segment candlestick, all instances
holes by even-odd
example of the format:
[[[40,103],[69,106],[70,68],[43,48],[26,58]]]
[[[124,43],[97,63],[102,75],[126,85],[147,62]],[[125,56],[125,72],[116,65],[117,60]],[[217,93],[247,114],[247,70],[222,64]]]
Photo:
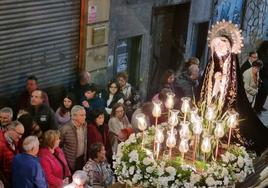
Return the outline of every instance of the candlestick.
[[[188,121],[184,121],[186,122],[181,122],[180,125],[181,125],[181,129],[179,133],[180,133],[180,136],[181,138],[189,140],[191,136],[191,134],[189,128],[190,122]]]
[[[228,147],[229,147],[231,139],[232,129],[236,127],[238,115],[238,113],[233,110],[229,110],[228,112],[228,116],[229,116],[227,121],[227,125],[229,128],[228,143]]]
[[[215,105],[209,105],[207,108],[206,114],[205,116],[208,121],[208,125],[207,129],[208,133],[210,132],[211,122],[215,119],[216,115],[215,111],[216,107]]]
[[[195,107],[193,107],[190,112],[191,117],[190,115],[190,120],[193,124],[195,122],[198,117],[199,117],[197,113],[198,113],[198,109]]]
[[[192,161],[195,162],[195,159],[197,147],[197,143],[199,139],[200,135],[202,132],[203,131],[202,126],[202,120],[203,119],[199,118],[194,122],[193,127],[193,132],[195,136],[194,137],[194,149],[192,157]]]
[[[138,121],[138,126],[139,130],[143,131],[142,132],[142,147],[143,149],[144,141],[144,130],[146,130],[147,126],[147,124],[145,120],[145,115],[141,113],[139,114],[137,114],[136,118]]]
[[[184,114],[184,123],[186,121],[186,117],[188,110],[189,112],[190,106],[190,100],[192,100],[188,97],[182,97],[181,101],[182,99],[182,103],[181,110]]]
[[[214,131],[215,136],[216,140],[216,146],[215,155],[215,159],[217,159],[218,151],[218,149],[219,139],[224,136],[223,122],[221,121],[217,121],[216,123],[216,127]]]
[[[170,110],[170,116],[168,120],[168,124],[170,125],[171,131],[173,131],[174,127],[177,126],[177,125],[179,121],[178,117],[179,111],[180,110],[178,110],[172,109],[174,110]]]
[[[160,127],[156,127],[155,138],[155,143],[157,144],[156,153],[156,157],[158,160],[160,149],[160,145],[164,140],[164,136],[163,131]]]
[[[158,117],[162,116],[161,115],[161,108],[162,102],[159,100],[155,100],[151,102],[153,102],[153,107],[152,114],[154,118],[155,116],[155,126],[157,126]]]
[[[169,92],[166,94],[167,98],[165,104],[166,108],[169,109],[173,109],[174,105],[174,100],[175,94],[173,92]]]
[[[167,140],[166,141],[166,145],[169,149],[169,155],[171,158],[172,154],[172,148],[175,147],[176,143],[176,138],[175,136],[177,133],[176,129],[175,131],[169,131],[167,132],[168,136]]]
[[[181,152],[182,156],[182,160],[184,160],[184,155],[187,151],[188,153],[189,148],[188,141],[187,139],[181,139],[181,141],[179,147],[179,151]]]
[[[203,140],[201,146],[201,150],[204,154],[204,157],[206,161],[206,153],[209,153],[211,150],[211,146],[210,137],[206,136],[203,138]]]

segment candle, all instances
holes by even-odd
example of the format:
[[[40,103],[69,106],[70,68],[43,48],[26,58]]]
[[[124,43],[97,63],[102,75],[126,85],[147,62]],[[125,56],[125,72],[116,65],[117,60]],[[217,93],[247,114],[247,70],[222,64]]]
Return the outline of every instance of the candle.
[[[189,128],[190,122],[188,121],[184,121],[186,122],[181,122],[180,125],[181,125],[181,129],[179,133],[180,133],[180,136],[181,138],[189,140],[191,136],[191,134]]]
[[[157,125],[158,116],[159,118],[161,115],[161,106],[162,102],[159,100],[154,100],[153,103],[153,108],[152,113],[153,117],[157,118],[156,119],[155,124],[156,127]]]
[[[238,115],[238,113],[233,110],[229,110],[231,111],[228,111],[228,115],[229,115],[227,122],[227,126],[229,127],[228,144],[228,148],[229,147],[231,139],[232,131],[232,129],[236,127]]]
[[[202,118],[197,118],[197,119],[193,124],[193,133],[196,135],[200,135],[201,134],[203,130],[202,125]]]
[[[167,109],[173,109],[174,105],[174,100],[175,94],[173,92],[169,92],[165,95],[167,95],[167,99],[166,100],[165,105]]]
[[[184,114],[184,121],[186,121],[186,117],[187,113],[190,109],[190,100],[192,100],[188,97],[182,97],[181,101],[182,99],[182,103],[181,110]]]
[[[192,161],[195,162],[195,158],[196,154],[197,146],[198,143],[197,143],[199,139],[199,137],[203,130],[202,127],[202,120],[199,116],[194,123],[193,126],[193,132],[195,136],[194,137],[194,150],[192,156]]]
[[[171,158],[172,152],[172,148],[175,147],[176,143],[176,138],[175,136],[177,133],[176,129],[175,131],[169,131],[167,132],[168,136],[167,140],[166,141],[166,145],[169,149],[169,155]]]
[[[204,154],[205,162],[206,160],[206,153],[209,153],[211,150],[211,145],[210,138],[207,136],[206,135],[203,139],[201,146],[201,150]]]
[[[170,117],[168,119],[168,124],[170,125],[171,129],[172,132],[174,128],[176,125],[177,127],[177,125],[179,121],[178,117],[179,111],[179,110],[172,109],[174,110],[170,110]]]
[[[142,147],[143,149],[144,141],[144,131],[147,127],[147,124],[145,120],[145,115],[141,113],[139,114],[137,114],[136,118],[138,121],[138,127],[140,131],[141,129],[142,133]]]
[[[218,151],[219,139],[224,136],[224,130],[222,121],[217,121],[216,123],[216,127],[214,131],[214,133],[216,140],[216,146],[215,155],[215,159],[217,159]]]
[[[163,130],[161,128],[157,127],[156,129],[155,136],[155,142],[157,145],[156,153],[156,157],[158,160],[160,150],[160,146],[163,141],[164,141],[164,137]]]
[[[207,129],[208,133],[210,133],[211,121],[213,121],[216,116],[215,112],[216,106],[214,105],[210,105],[207,107],[206,116],[205,114],[207,121],[208,119],[208,124]]]
[[[181,152],[182,156],[182,161],[184,159],[184,155],[187,151],[188,153],[189,148],[188,141],[187,139],[181,139],[181,141],[179,147],[179,151]]]
[[[191,116],[190,115],[190,120],[193,124],[197,119],[199,117],[197,113],[198,113],[198,109],[195,107],[193,107],[190,112]]]
[[[214,105],[209,105],[207,108],[206,114],[206,118],[209,122],[210,121],[214,120],[216,114],[215,113],[216,106]]]

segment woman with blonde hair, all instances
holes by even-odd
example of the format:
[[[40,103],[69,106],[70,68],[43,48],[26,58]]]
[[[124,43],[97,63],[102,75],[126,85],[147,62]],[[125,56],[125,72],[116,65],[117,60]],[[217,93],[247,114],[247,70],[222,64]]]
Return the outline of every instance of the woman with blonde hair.
[[[69,183],[69,178],[71,175],[70,171],[68,166],[63,152],[59,147],[60,139],[60,135],[59,131],[53,130],[49,130],[44,133],[43,138],[43,144],[42,142],[43,147],[39,152],[40,162],[45,174],[46,180],[49,186],[49,188],[59,188]]]

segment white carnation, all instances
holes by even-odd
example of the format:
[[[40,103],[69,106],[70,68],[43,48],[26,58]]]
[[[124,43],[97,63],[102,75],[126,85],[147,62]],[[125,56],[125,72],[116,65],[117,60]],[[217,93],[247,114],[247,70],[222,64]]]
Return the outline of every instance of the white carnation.
[[[244,166],[244,159],[240,156],[239,155],[237,162],[238,167],[241,168]]]
[[[167,172],[172,176],[174,177],[176,174],[176,169],[174,167],[170,166],[165,168],[166,172]]]
[[[146,168],[146,172],[150,174],[154,171],[154,168],[150,166]]]
[[[134,150],[130,152],[128,156],[130,157],[129,161],[130,163],[134,161],[135,162],[139,162],[138,157],[139,159],[139,156],[137,150]]]
[[[129,169],[129,174],[132,175],[133,175],[135,170],[135,166],[131,166]]]
[[[198,182],[199,180],[200,182],[201,176],[200,175],[193,173],[191,173],[190,180],[191,183],[194,184]]]
[[[208,186],[212,186],[215,185],[216,182],[215,182],[214,178],[210,176],[211,177],[206,178],[206,181],[205,181]]]
[[[151,159],[147,157],[146,156],[143,160],[143,164],[145,165],[149,165],[153,162],[152,159]]]
[[[164,170],[160,167],[157,167],[157,172],[158,176],[162,176],[164,174]]]
[[[242,171],[238,174],[236,174],[236,177],[239,182],[243,182],[246,177],[246,173],[243,171]]]

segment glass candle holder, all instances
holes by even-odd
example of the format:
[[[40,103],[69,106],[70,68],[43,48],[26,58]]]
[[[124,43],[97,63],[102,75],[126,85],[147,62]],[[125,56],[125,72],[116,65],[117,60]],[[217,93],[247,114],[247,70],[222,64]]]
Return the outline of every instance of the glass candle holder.
[[[184,121],[186,122],[182,122],[180,123],[181,127],[179,134],[180,132],[180,138],[186,139],[189,140],[191,136],[191,133],[189,129],[190,122],[188,121]]]
[[[185,113],[189,112],[190,108],[190,103],[191,99],[188,97],[183,97],[181,98],[182,102],[181,110],[184,114]]]
[[[166,108],[169,109],[173,109],[174,105],[174,100],[175,94],[173,92],[169,92],[166,94],[167,98],[165,104]]]

